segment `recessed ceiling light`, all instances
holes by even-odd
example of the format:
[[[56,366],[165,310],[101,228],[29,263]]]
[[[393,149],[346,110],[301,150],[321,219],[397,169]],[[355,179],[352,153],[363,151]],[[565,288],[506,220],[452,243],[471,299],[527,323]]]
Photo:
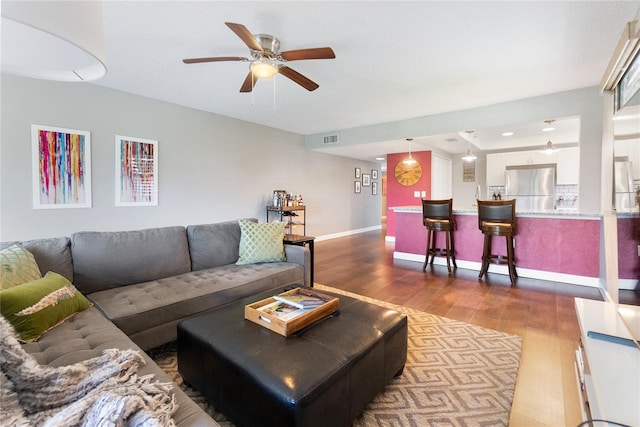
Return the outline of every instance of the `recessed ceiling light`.
[[[379,161],[382,161],[386,159],[383,157],[376,157],[375,159]]]
[[[544,128],[541,130],[547,132],[555,130],[555,127],[545,127],[547,128]]]
[[[503,135],[501,136],[504,136],[505,137],[514,135],[514,132],[505,132],[501,134]]]

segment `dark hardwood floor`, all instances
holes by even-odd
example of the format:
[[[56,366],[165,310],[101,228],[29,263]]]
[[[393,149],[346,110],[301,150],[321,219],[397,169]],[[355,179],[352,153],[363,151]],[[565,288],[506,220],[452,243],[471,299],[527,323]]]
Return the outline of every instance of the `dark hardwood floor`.
[[[574,354],[580,334],[574,308],[574,297],[602,300],[599,291],[594,288],[523,278],[519,278],[515,286],[511,286],[508,276],[490,272],[483,280],[477,280],[478,272],[459,268],[450,276],[445,266],[435,266],[422,272],[422,263],[393,259],[394,244],[385,242],[383,230],[315,242],[315,282],[373,298],[489,328],[521,336],[523,340],[523,349],[510,422],[510,426],[576,426],[582,421],[574,367]],[[631,293],[630,300],[637,299],[637,293]]]

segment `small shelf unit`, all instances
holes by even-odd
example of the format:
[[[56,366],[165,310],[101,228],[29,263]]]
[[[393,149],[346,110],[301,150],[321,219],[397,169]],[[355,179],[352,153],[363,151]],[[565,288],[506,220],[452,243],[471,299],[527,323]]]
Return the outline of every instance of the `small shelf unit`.
[[[266,208],[266,219],[268,223],[274,217],[286,223],[285,228],[285,234],[291,234],[306,235],[306,205],[290,206],[272,206],[268,205]]]
[[[581,399],[583,420],[602,419],[632,426],[640,426],[640,349],[633,347],[588,336],[589,331],[625,338],[632,338],[631,333],[620,316],[619,306],[631,311],[636,323],[640,312],[640,307],[617,305],[613,303],[579,298],[575,298],[575,307],[581,334],[580,344],[576,352],[575,366],[579,393]]]

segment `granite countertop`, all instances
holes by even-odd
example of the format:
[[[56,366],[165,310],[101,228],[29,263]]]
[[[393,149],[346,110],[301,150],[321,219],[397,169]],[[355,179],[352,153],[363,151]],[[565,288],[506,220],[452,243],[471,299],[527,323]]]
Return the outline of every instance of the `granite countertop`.
[[[560,209],[537,211],[516,211],[516,216],[531,217],[547,217],[570,218],[576,218],[595,219],[603,217],[601,213],[591,213],[579,212],[577,209],[565,208]],[[395,212],[416,213],[422,213],[422,205],[409,205],[407,206],[402,206],[392,207],[388,208]],[[452,213],[459,215],[477,215],[477,208],[466,208],[460,209],[454,208]],[[624,213],[625,216],[632,215]],[[619,212],[617,216],[622,216]],[[636,216],[639,212],[635,212]]]

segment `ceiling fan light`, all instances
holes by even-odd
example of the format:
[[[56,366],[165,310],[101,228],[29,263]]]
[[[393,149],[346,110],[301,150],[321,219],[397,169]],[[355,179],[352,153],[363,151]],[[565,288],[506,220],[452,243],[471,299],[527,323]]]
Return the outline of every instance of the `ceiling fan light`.
[[[276,67],[267,60],[263,60],[256,62],[254,62],[250,65],[250,69],[253,75],[257,78],[267,79],[273,77],[278,71],[277,67]]]

